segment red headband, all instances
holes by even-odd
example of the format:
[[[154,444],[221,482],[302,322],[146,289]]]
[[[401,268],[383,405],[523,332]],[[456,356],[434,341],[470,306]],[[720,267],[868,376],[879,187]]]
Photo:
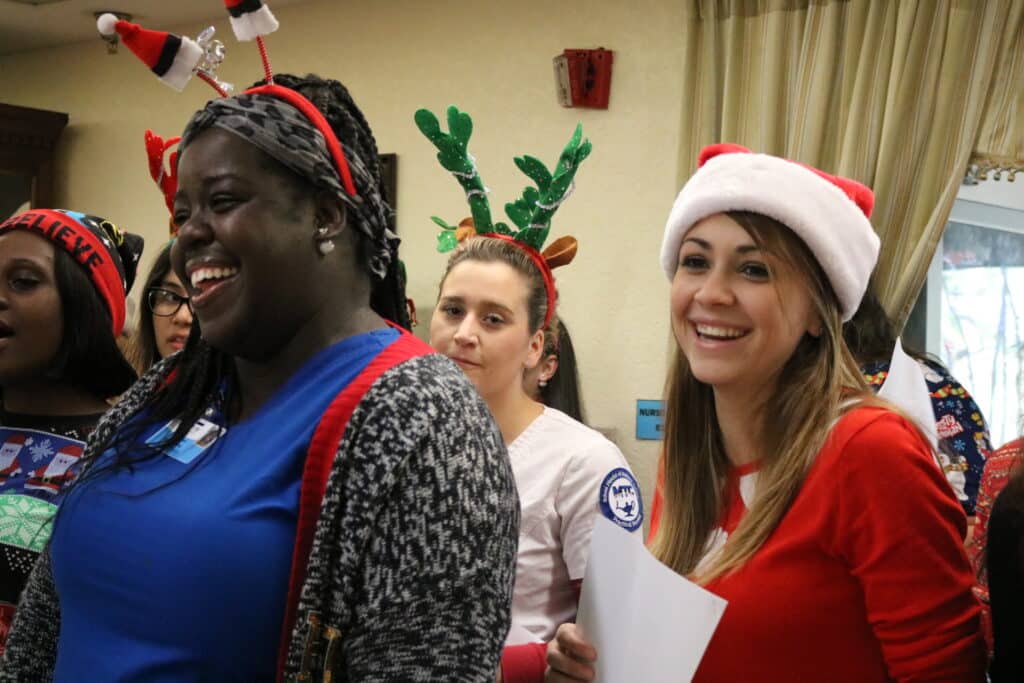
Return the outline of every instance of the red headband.
[[[316,106],[300,93],[292,89],[274,84],[269,84],[248,89],[242,94],[266,94],[285,101],[300,111],[323,135],[345,190],[352,197],[358,196],[356,191],[348,163],[339,140],[323,114]]]
[[[547,297],[547,309],[542,327],[546,329],[550,323],[554,314],[557,296],[553,274],[542,255],[536,250],[528,245],[516,240],[511,236],[495,232],[483,234],[479,236],[498,239],[511,243],[528,255],[537,267],[541,274],[544,281]]]

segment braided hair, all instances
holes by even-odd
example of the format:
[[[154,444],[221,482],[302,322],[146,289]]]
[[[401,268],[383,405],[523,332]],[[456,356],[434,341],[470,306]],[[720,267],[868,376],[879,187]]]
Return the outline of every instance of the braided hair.
[[[192,427],[210,409],[224,413],[238,392],[238,381],[233,360],[230,355],[209,345],[201,338],[200,325],[196,320],[182,352],[157,365],[151,372],[166,374],[169,380],[147,400],[140,410],[146,416],[131,421],[130,426],[110,435],[104,444],[92,452],[99,454],[114,446],[117,454],[110,467],[128,466],[152,458],[182,441]],[[351,165],[365,167],[366,173],[354,173],[357,198],[343,197],[351,219],[373,227],[373,234],[385,231],[392,214],[381,179],[379,160],[375,138],[363,114],[344,85],[335,80],[324,79],[312,74],[302,77],[282,73],[275,76],[275,83],[296,90],[313,103],[324,115],[342,144]],[[377,314],[409,330],[410,324],[405,296],[405,281],[397,254],[398,239],[389,241],[391,259],[383,278],[371,276],[372,286],[370,305]],[[152,445],[142,443],[141,435],[153,426],[176,418],[181,420],[173,435],[164,442]],[[366,266],[374,252],[374,246],[361,230],[356,230],[358,263]],[[126,458],[127,453],[136,453],[138,457]]]
[[[374,227],[373,233],[383,232],[387,227],[393,212],[389,202],[395,199],[387,197],[381,178],[378,148],[371,128],[345,86],[337,80],[324,79],[312,74],[302,77],[284,74],[275,76],[275,83],[298,91],[322,111],[336,133],[353,165],[362,162],[372,180],[368,187],[360,187],[360,174],[355,175],[356,188],[359,199],[346,205],[356,213],[355,218]],[[398,244],[396,240],[391,246],[391,257],[385,278],[374,279],[370,305],[380,315],[408,330],[410,326],[405,294],[405,280],[400,268],[397,250]],[[368,263],[373,253],[373,244],[359,231],[359,263]]]

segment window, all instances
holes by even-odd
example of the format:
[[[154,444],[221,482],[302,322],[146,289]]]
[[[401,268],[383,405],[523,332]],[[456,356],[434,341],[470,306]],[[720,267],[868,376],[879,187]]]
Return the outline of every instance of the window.
[[[926,348],[946,365],[952,374],[976,400],[989,426],[993,446],[997,447],[1024,433],[1024,210],[961,199],[955,203],[950,220],[930,269],[926,286],[915,312],[916,319],[924,318]],[[908,322],[908,333],[914,327]]]

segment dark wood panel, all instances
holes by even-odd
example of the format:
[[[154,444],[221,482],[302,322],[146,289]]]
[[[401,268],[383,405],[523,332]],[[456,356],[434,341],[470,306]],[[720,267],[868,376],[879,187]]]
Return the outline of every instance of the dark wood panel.
[[[50,206],[54,196],[53,179],[53,163],[55,146],[68,121],[68,114],[0,103],[0,173],[30,178],[31,196],[26,198],[33,207]],[[24,186],[24,182],[11,182],[10,187]],[[5,206],[15,200],[6,197]]]

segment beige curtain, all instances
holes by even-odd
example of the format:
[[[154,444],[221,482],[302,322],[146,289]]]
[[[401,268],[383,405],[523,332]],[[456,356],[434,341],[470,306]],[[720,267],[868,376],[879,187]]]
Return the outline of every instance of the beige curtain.
[[[756,150],[786,156],[862,181],[876,190],[876,205],[871,219],[883,243],[876,279],[889,312],[902,325],[924,280],[930,260],[945,225],[978,132],[995,65],[1010,17],[1017,15],[1024,0],[691,0],[684,24],[684,99],[680,156],[682,181],[693,172],[699,148],[716,141],[737,142]]]
[[[981,180],[992,179],[1013,181],[1017,173],[1024,170],[1024,3],[1017,3],[1011,9],[1001,40],[1001,49],[997,61],[977,140],[969,162],[972,177]]]

